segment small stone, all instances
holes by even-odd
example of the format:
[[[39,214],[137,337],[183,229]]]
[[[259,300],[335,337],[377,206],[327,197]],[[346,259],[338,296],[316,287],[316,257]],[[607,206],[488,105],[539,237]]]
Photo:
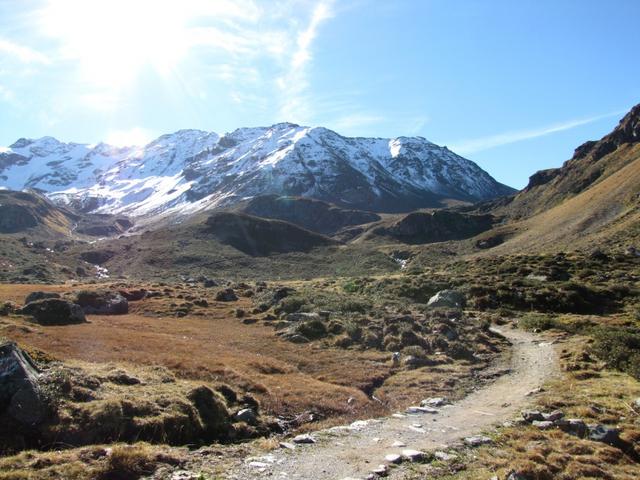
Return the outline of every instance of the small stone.
[[[425,453],[421,451],[410,449],[404,449],[406,450],[402,450],[402,457],[412,462],[420,461],[421,460],[425,457]]]
[[[534,410],[526,410],[522,412],[522,416],[524,420],[530,423],[534,421],[541,421],[545,420],[545,419],[543,415],[540,411]]]
[[[530,391],[525,395],[527,396],[531,396],[535,395],[544,391],[542,388],[538,387]]]
[[[435,458],[441,461],[449,461],[454,460],[458,457],[455,455],[449,454],[445,452],[441,451],[437,451],[433,454]]]
[[[307,434],[302,434],[297,436],[292,439],[293,443],[298,444],[312,444],[316,443],[316,441],[311,435]]]
[[[538,428],[542,430],[548,430],[555,427],[555,426],[554,422],[545,420],[540,421],[536,420],[535,419],[532,423],[533,426]]]
[[[404,442],[397,440],[392,443],[392,447],[401,448],[406,447],[406,445]]]
[[[401,455],[397,454],[387,454],[385,457],[385,461],[389,462],[387,463],[397,464],[401,463],[402,459]]]
[[[406,413],[411,414],[437,414],[438,410],[429,407],[411,406],[406,409]]]
[[[296,448],[294,444],[289,442],[280,442],[279,444],[280,448],[291,450],[295,450],[295,448]]]
[[[544,420],[553,422],[559,420],[564,417],[564,413],[560,410],[555,410],[552,412],[547,414],[543,414]]]
[[[491,438],[490,438],[486,436],[482,436],[478,435],[479,436],[474,436],[466,437],[463,442],[467,445],[471,447],[477,447],[483,445],[488,444],[492,442]]]
[[[445,405],[449,403],[445,398],[441,397],[436,397],[432,398],[429,398],[421,401],[420,405],[423,407],[440,407]]]
[[[386,464],[381,464],[376,467],[376,468],[372,470],[372,473],[382,477],[387,476],[388,472],[388,468]]]
[[[199,478],[199,474],[197,473],[185,470],[177,470],[171,474],[170,480],[196,480]]]

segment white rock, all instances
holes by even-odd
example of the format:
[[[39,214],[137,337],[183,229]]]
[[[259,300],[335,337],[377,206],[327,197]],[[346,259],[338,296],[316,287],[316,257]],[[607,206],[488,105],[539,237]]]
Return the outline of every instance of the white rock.
[[[379,476],[386,476],[388,473],[388,466],[384,464],[380,464],[375,468],[371,472]]]
[[[401,447],[406,447],[406,444],[404,442],[397,440],[392,443],[392,447],[403,448]]]
[[[408,460],[413,462],[421,460],[425,457],[425,453],[421,451],[417,450],[409,449],[405,449],[403,450],[402,451],[402,457]]]
[[[474,436],[466,437],[464,440],[465,444],[472,447],[476,447],[481,445],[488,444],[492,442],[491,438],[485,436],[477,435],[479,436]]]
[[[411,406],[406,409],[406,413],[411,414],[437,414],[438,410],[433,408],[420,406]]]
[[[292,439],[293,443],[298,444],[312,444],[316,443],[316,442],[315,438],[308,434],[302,434],[297,436]]]
[[[385,461],[386,461],[393,464],[397,464],[401,463],[402,459],[401,455],[393,453],[391,454],[387,454],[385,457]]]
[[[458,457],[455,455],[449,454],[445,452],[441,451],[437,451],[433,454],[435,458],[441,461],[448,461],[456,459]]]
[[[421,401],[420,405],[424,407],[439,407],[443,406],[449,402],[444,398],[442,397],[435,397],[431,398],[425,399]]]

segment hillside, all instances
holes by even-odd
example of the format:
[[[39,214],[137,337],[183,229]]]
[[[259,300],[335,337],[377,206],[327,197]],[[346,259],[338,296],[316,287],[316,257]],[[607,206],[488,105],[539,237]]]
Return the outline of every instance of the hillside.
[[[312,231],[324,234],[333,234],[345,227],[366,224],[380,220],[380,216],[374,213],[360,210],[345,209],[325,202],[308,198],[298,197],[261,196],[253,198],[240,208],[243,212],[260,217],[276,219],[290,222]]]
[[[587,142],[576,149],[572,158],[556,169],[540,171],[533,175],[527,187],[511,198],[480,207],[484,211],[488,211],[505,219],[505,224],[494,231],[485,233],[482,238],[510,238],[496,249],[496,253],[521,251],[532,248],[545,250],[575,248],[589,249],[599,245],[620,249],[637,242],[640,231],[640,124],[640,104],[629,112],[612,132],[598,141]]]

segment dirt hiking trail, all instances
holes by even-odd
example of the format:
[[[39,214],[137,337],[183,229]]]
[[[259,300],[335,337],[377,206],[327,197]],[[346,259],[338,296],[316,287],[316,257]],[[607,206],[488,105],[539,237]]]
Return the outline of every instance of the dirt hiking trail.
[[[281,449],[263,456],[250,458],[235,472],[229,472],[227,478],[241,480],[270,478],[283,479],[320,480],[365,479],[379,464],[385,464],[385,456],[389,454],[400,454],[407,449],[426,451],[443,450],[446,446],[478,434],[494,425],[513,418],[532,398],[526,394],[539,387],[557,371],[557,357],[552,343],[530,333],[505,327],[492,330],[508,339],[512,345],[512,354],[504,374],[489,384],[475,391],[457,403],[437,408],[437,413],[406,414],[379,419],[355,422],[349,426],[337,427],[313,433],[316,443],[296,446],[295,450]],[[406,446],[394,446],[394,442],[400,442]],[[394,472],[391,468],[388,478],[393,478]]]

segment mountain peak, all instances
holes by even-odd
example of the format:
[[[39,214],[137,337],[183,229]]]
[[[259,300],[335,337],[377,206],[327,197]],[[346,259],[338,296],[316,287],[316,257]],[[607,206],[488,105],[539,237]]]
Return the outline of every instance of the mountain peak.
[[[214,132],[186,129],[160,136],[144,147],[113,148],[103,144],[93,146],[59,142],[49,136],[35,141],[22,139],[14,144],[18,150],[0,153],[6,160],[1,164],[0,184],[19,190],[27,187],[40,188],[53,198],[101,213],[125,213],[132,216],[179,213],[183,214],[232,205],[243,199],[267,194],[300,196],[331,202],[344,207],[393,212],[443,205],[445,199],[473,202],[511,193],[511,189],[498,183],[474,163],[420,137],[374,138],[346,137],[323,127],[308,127],[289,122],[281,122],[268,127],[239,128],[221,137]]]

